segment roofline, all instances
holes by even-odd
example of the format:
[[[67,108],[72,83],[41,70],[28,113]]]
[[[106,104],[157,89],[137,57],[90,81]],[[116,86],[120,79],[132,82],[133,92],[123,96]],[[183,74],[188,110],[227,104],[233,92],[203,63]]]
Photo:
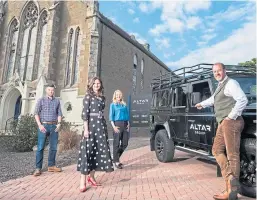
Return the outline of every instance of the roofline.
[[[165,69],[169,71],[170,72],[171,70],[160,60],[152,53],[144,48],[143,45],[136,41],[131,38],[128,33],[127,33],[118,26],[116,25],[110,20],[101,13],[99,11],[99,17],[100,21],[115,32],[122,37],[132,44],[138,48],[143,52],[150,57],[156,62],[160,65]]]

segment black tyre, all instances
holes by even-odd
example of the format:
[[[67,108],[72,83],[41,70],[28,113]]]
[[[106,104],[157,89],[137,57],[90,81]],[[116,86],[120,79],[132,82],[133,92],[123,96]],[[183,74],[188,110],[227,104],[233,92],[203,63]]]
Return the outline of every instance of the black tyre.
[[[249,197],[256,198],[256,139],[254,138],[246,138],[248,139],[244,139],[241,141],[241,145],[240,154],[241,160],[240,167],[241,165],[240,180],[240,193],[245,196]]]
[[[155,138],[155,151],[157,159],[161,162],[169,162],[173,160],[174,156],[175,148],[173,140],[168,138],[167,131],[162,129],[157,132]]]

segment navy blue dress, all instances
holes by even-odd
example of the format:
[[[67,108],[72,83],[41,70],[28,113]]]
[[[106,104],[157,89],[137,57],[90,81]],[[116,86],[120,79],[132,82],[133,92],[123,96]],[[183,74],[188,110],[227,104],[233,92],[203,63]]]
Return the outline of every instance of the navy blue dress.
[[[77,167],[77,171],[80,171],[82,174],[87,175],[93,170],[97,171],[101,171],[110,172],[114,171],[113,164],[110,152],[107,129],[106,121],[103,115],[101,114],[97,116],[97,113],[103,113],[105,106],[105,98],[103,97],[89,96],[91,95],[86,94],[83,100],[83,104],[82,117],[83,121],[88,121],[89,137],[87,138],[82,138],[80,145],[79,155]]]

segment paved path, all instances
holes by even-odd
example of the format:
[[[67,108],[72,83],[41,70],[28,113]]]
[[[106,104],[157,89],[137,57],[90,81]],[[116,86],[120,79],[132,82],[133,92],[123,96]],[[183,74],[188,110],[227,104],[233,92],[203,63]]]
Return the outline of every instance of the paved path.
[[[27,200],[31,199],[36,200],[64,199],[75,200],[83,199],[88,200],[120,200],[122,199],[133,200],[211,200],[214,193],[222,192],[224,184],[221,178],[216,178],[216,169],[215,165],[204,162],[189,154],[183,152],[177,151],[175,155],[177,162],[167,163],[161,163],[157,161],[154,152],[149,152],[149,146],[131,150],[125,152],[122,161],[125,165],[124,169],[120,170],[116,170],[112,173],[108,174],[104,173],[97,173],[97,180],[103,184],[103,187],[93,188],[88,186],[88,190],[84,193],[79,193],[79,174],[76,170],[76,165],[65,167],[63,173],[53,173],[45,172],[39,177],[29,176],[15,180],[8,181],[0,185],[0,199],[9,200]],[[241,200],[251,198],[240,197]]]

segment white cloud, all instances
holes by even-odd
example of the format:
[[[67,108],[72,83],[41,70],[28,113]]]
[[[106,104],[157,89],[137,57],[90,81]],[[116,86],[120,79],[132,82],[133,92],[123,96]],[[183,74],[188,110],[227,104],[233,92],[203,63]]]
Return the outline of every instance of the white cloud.
[[[170,39],[168,38],[155,38],[155,42],[157,46],[159,49],[168,48],[170,47]]]
[[[208,42],[209,41],[217,36],[217,34],[213,33],[211,34],[205,34],[200,37],[203,39],[203,40]]]
[[[216,13],[214,15],[206,17],[207,19],[221,21],[233,21],[243,19],[243,17],[246,17],[253,14],[255,15],[255,10],[256,12],[255,6],[256,6],[255,2],[249,2],[243,6],[235,6],[234,4],[228,7],[228,9],[224,11]]]
[[[200,41],[196,44],[201,47],[207,44],[209,44],[207,43],[218,35],[216,33],[212,33],[208,32],[204,34],[201,36],[202,41]]]
[[[201,41],[196,44],[199,46],[203,46],[207,44],[207,42],[205,41]]]
[[[129,8],[128,11],[129,14],[133,15],[135,12],[133,9]]]
[[[167,24],[159,24],[155,26],[155,27],[150,29],[149,32],[151,35],[158,36],[163,33],[167,32],[168,28],[169,28]]]
[[[134,32],[130,32],[129,35],[134,35],[136,39],[139,43],[143,44],[147,43],[147,40],[138,33]]]
[[[214,15],[205,17],[206,21],[208,21],[207,23],[208,27],[213,28],[218,27],[216,26],[220,23],[244,20],[250,21],[254,21],[254,20],[256,17],[256,3],[254,2],[247,2],[246,4],[239,6],[240,5],[235,6],[236,4],[229,6],[227,10],[216,13]]]
[[[143,2],[139,3],[139,6],[138,6],[141,11],[142,12],[146,13],[150,13],[157,9],[157,8],[161,8],[162,6],[162,1],[158,0],[156,1],[149,1],[146,3],[147,2]]]
[[[220,29],[224,27],[224,23],[228,23],[234,21],[238,21],[238,23],[242,23],[243,20],[244,22],[251,21],[255,21],[252,19],[256,17],[255,10],[256,10],[255,6],[255,3],[249,2],[242,4],[242,2],[235,2],[237,3],[233,4],[226,9],[228,10],[221,11],[210,16],[204,17],[205,23],[202,38],[201,36],[201,41],[198,42],[198,46],[203,47],[203,46],[208,44],[209,41],[217,36],[217,33],[214,31]]]
[[[205,33],[211,33],[215,31],[215,29],[213,28],[207,28],[209,29],[205,29]]]
[[[238,64],[239,62],[243,62],[251,59],[256,57],[256,23],[249,23],[251,22],[244,24],[242,28],[238,29],[231,34],[227,39],[209,47],[198,49],[191,52],[179,60],[172,62],[165,63],[172,68],[170,69],[175,69],[179,67],[189,66],[200,63],[207,63],[222,62],[225,64]]]
[[[135,2],[130,0],[121,0],[119,1],[123,2],[126,7],[129,6],[133,8],[135,8],[137,6]]]
[[[195,13],[201,10],[206,10],[210,8],[211,4],[212,3],[208,0],[201,0],[197,1],[155,1],[147,4],[145,3],[141,3],[141,8],[140,8],[142,12],[149,12],[156,9],[161,9],[161,17],[162,23],[157,25],[155,25],[155,27],[150,29],[150,34],[157,35],[168,32],[182,32],[188,29],[195,29],[200,23],[201,25],[201,20],[198,16],[194,16]]]
[[[187,19],[187,28],[190,29],[195,29],[195,27],[201,23],[201,19],[199,17],[193,16],[195,17],[191,17]]]
[[[197,2],[195,1],[187,1],[185,4],[185,10],[189,12],[190,13],[194,13],[199,10],[206,10],[210,8],[211,4],[211,2],[210,1],[202,0],[197,0]]]
[[[169,29],[170,32],[181,32],[185,29],[185,25],[184,24],[180,19],[172,18],[167,21],[167,22]]]
[[[136,18],[134,18],[133,21],[135,23],[139,23],[140,21],[138,17]]]
[[[144,3],[140,3],[139,6],[139,8],[141,11],[146,13],[150,8],[149,9],[149,4]]]

